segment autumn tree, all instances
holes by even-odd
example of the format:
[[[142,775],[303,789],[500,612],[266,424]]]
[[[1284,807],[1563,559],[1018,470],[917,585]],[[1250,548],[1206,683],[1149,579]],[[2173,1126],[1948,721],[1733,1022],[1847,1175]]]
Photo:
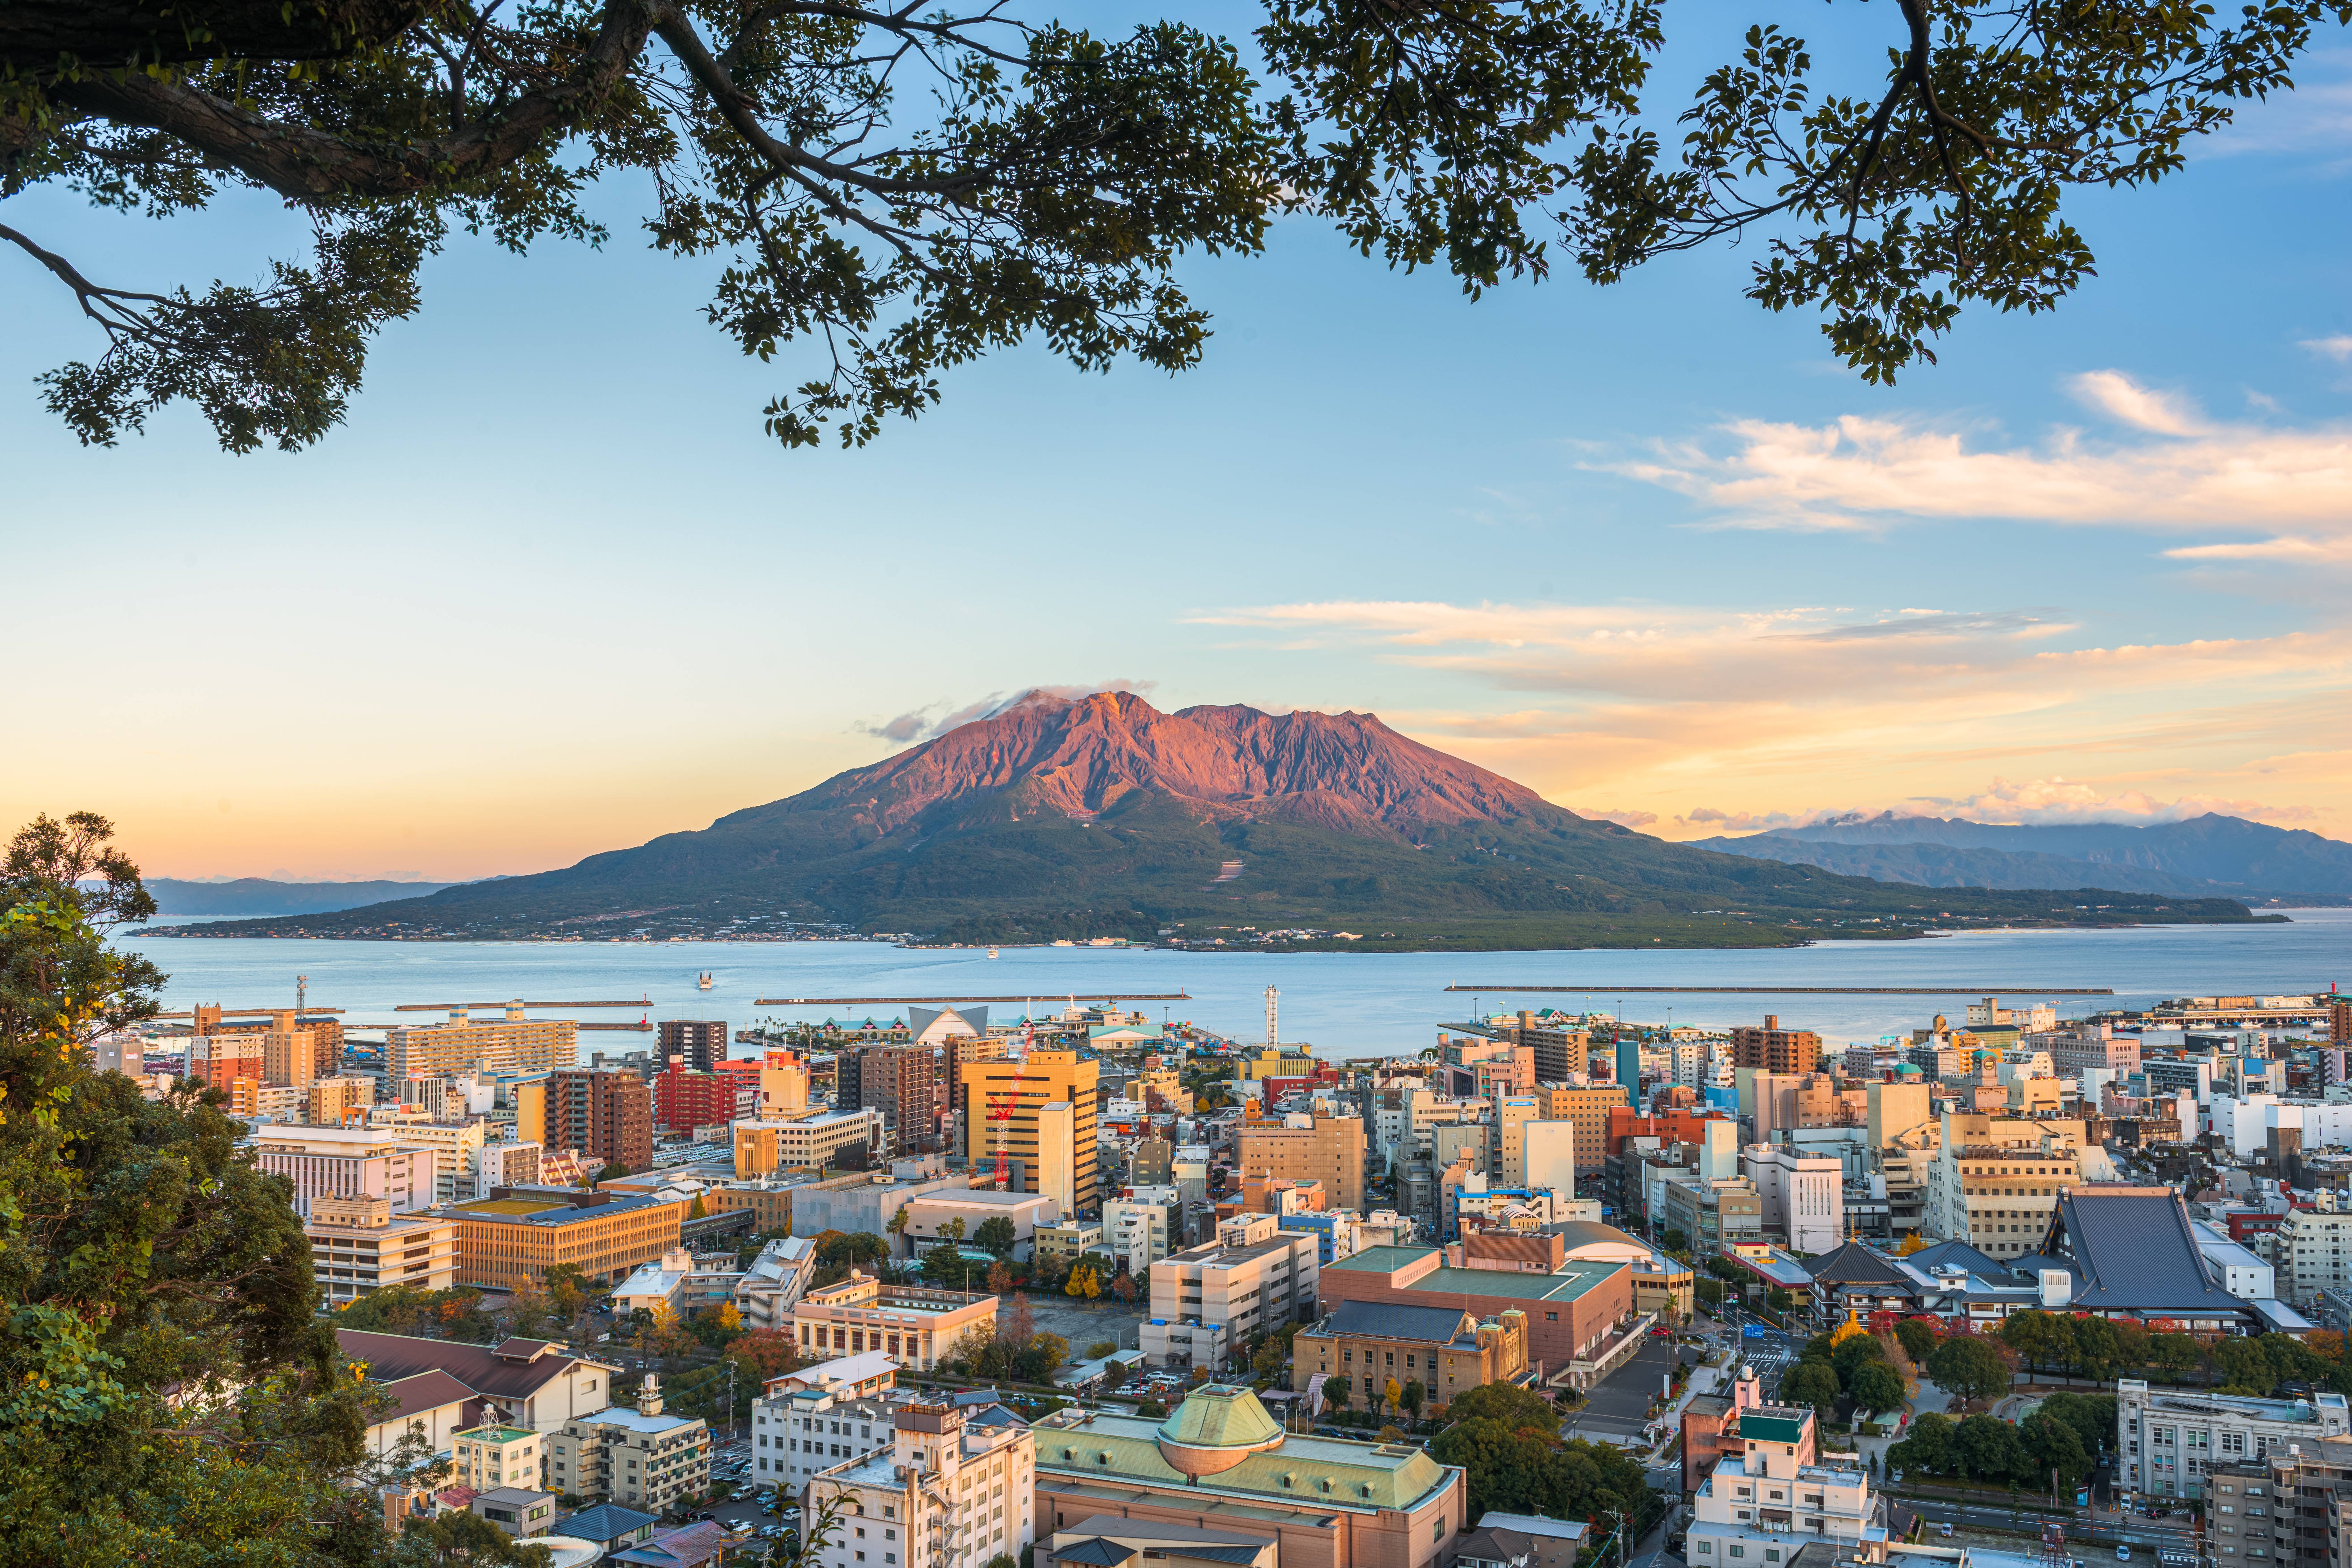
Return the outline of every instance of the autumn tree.
[[[2345,19],[2352,0],[2285,0],[2252,8],[2058,6],[1987,0],[1831,12],[1817,39],[1760,13],[1725,58],[1672,76],[1691,96],[1650,82],[1667,34],[1656,0],[1483,0],[1406,9],[1345,0],[1266,0],[1246,50],[1178,16],[1098,32],[987,5],[915,12],[815,0],[740,5],[598,0],[507,9],[467,0],[125,0],[0,7],[0,196],[47,184],[114,211],[168,219],[246,190],[282,199],[314,236],[309,258],[244,268],[258,284],[108,279],[8,225],[0,234],[90,325],[97,353],[45,377],[48,407],[88,442],[113,442],[171,401],[193,402],[229,450],[312,443],[340,421],[376,332],[421,308],[417,274],[455,226],[510,247],[607,237],[591,196],[599,181],[637,194],[649,243],[680,258],[720,258],[706,314],[744,353],[804,367],[764,412],[779,442],[860,441],[938,401],[946,371],[1030,338],[1087,371],[1125,360],[1175,372],[1202,356],[1210,322],[1175,279],[1188,258],[1260,252],[1277,216],[1310,216],[1392,268],[1444,267],[1471,295],[1566,264],[1601,284],[1665,254],[1751,237],[1744,294],[1764,309],[1819,311],[1832,353],[1875,382],[1921,360],[1964,308],[2050,310],[2096,269],[2070,197],[2155,184],[2248,99],[2284,89],[2317,25]]]

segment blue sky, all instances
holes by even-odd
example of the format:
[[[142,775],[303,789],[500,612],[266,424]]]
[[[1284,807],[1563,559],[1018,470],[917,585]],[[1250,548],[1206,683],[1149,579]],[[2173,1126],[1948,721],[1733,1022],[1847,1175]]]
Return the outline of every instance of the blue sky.
[[[2294,100],[2260,107],[2165,186],[2078,203],[2102,275],[2053,317],[1968,320],[1932,367],[1874,389],[1831,363],[1811,317],[1766,315],[1738,297],[1747,257],[1731,249],[1670,258],[1605,291],[1564,278],[1468,301],[1446,277],[1389,273],[1306,218],[1285,221],[1265,258],[1189,264],[1182,278],[1217,319],[1206,363],[1173,380],[1130,366],[1088,377],[1028,348],[950,374],[944,405],[860,451],[781,452],[760,435],[760,406],[799,374],[742,360],[698,316],[711,270],[645,250],[630,188],[604,195],[615,238],[603,252],[550,244],[522,260],[462,239],[428,269],[423,314],[385,332],[346,426],[310,453],[226,458],[185,411],[111,451],[83,450],[40,409],[32,376],[95,347],[64,299],[22,258],[0,259],[14,308],[0,349],[0,445],[10,574],[41,589],[16,616],[20,669],[0,700],[19,754],[0,782],[8,811],[106,809],[157,872],[464,876],[541,868],[791,792],[889,750],[867,728],[1038,684],[1137,681],[1164,708],[1207,700],[1377,711],[1411,734],[1523,779],[1558,802],[1681,837],[1838,808],[1948,809],[2014,820],[2164,817],[2215,805],[2344,837],[2352,830],[2345,597],[2352,567],[2351,54],[2334,37]],[[163,226],[88,214],[58,193],[9,199],[4,218],[107,279],[138,286],[250,275],[300,237],[275,204],[246,200]]]

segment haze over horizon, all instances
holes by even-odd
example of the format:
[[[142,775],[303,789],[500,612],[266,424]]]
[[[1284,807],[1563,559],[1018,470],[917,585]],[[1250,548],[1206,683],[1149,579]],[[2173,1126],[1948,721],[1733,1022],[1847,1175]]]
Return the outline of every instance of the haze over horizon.
[[[524,260],[463,237],[425,270],[425,310],[385,333],[346,425],[309,453],[226,458],[184,407],[113,449],[84,448],[40,409],[35,374],[93,349],[85,324],[50,299],[0,342],[0,456],[12,477],[10,541],[19,647],[73,651],[64,676],[8,682],[0,811],[101,810],[155,875],[455,879],[552,868],[792,794],[909,743],[955,711],[1041,683],[1134,682],[1164,710],[1211,701],[1363,711],[1574,809],[1679,840],[1883,808],[2007,821],[2163,820],[2210,809],[2352,838],[2352,52],[2331,47],[2153,191],[2075,199],[2101,274],[2049,317],[1974,315],[1894,388],[1869,387],[1831,362],[1811,315],[1768,315],[1737,296],[1749,257],[1727,250],[1665,258],[1604,291],[1561,276],[1465,300],[1454,279],[1368,265],[1317,223],[1285,219],[1265,258],[1184,265],[1216,333],[1196,372],[1084,376],[1031,347],[952,371],[940,406],[857,450],[780,451],[760,433],[760,406],[799,371],[745,360],[699,319],[714,265],[650,255],[635,227],[639,193],[616,188],[603,250],[546,242]],[[231,198],[167,231],[39,187],[9,198],[13,218],[93,273],[134,284],[243,276],[299,226],[271,199]]]

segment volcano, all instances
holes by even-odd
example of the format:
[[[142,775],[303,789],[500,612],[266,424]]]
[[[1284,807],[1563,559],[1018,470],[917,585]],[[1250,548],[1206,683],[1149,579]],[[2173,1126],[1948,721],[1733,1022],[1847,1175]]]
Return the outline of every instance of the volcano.
[[[1332,932],[1297,940],[1370,946],[1743,945],[1971,926],[2250,919],[2242,904],[2110,893],[1936,891],[1676,845],[1565,811],[1516,782],[1402,736],[1369,713],[1265,712],[1226,704],[1161,712],[1132,692],[1069,697],[1036,693],[881,763],[844,773],[800,794],[552,872],[452,887],[430,897],[291,920],[215,923],[184,933],[464,937],[772,934],[834,929],[976,942],[1100,937],[1254,943],[1270,927]]]

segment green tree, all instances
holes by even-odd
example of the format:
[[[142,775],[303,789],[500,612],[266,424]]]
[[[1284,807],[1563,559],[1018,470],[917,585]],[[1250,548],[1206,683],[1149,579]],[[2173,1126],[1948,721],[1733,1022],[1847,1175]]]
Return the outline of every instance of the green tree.
[[[1853,1391],[1855,1378],[1864,1367],[1887,1364],[1884,1348],[1875,1337],[1868,1334],[1851,1335],[1837,1345],[1831,1358],[1843,1389],[1849,1393]]]
[[[1679,1254],[1688,1253],[1689,1248],[1689,1238],[1684,1231],[1675,1227],[1668,1227],[1661,1233],[1660,1243],[1668,1252]]]
[[[1784,1289],[1775,1287],[1767,1292],[1767,1305],[1772,1311],[1785,1313],[1794,1306],[1794,1298]]]
[[[2030,1310],[2012,1314],[2000,1327],[2000,1337],[2029,1368],[2061,1368],[2074,1365],[2076,1360],[2073,1318],[2035,1310]]]
[[[1556,1406],[1541,1394],[1505,1383],[1489,1383],[1462,1392],[1451,1403],[1447,1413],[1456,1421],[1488,1420],[1508,1432],[1531,1432],[1547,1436],[1558,1434],[1561,1418]]]
[[[1924,1412],[1916,1417],[1906,1438],[1888,1447],[1886,1461],[1889,1471],[1899,1470],[1916,1474],[1949,1474],[1958,1461],[1954,1445],[1955,1423],[1939,1412]]]
[[[2112,1375],[2120,1363],[2121,1348],[2116,1326],[2101,1318],[2084,1318],[2074,1321],[2072,1331],[2074,1352],[2072,1369],[2075,1373],[2102,1381]]]
[[[1817,1359],[1801,1362],[1785,1374],[1780,1384],[1780,1397],[1784,1404],[1813,1406],[1824,1420],[1834,1407],[1842,1389],[1836,1371],[1831,1363]]]
[[[592,1185],[600,1186],[605,1182],[620,1179],[633,1173],[625,1163],[613,1163],[605,1165],[596,1172],[591,1181]]]
[[[2086,1448],[2080,1435],[2070,1423],[2037,1410],[2016,1428],[2024,1448],[2026,1472],[2038,1481],[2056,1471],[2062,1485],[2069,1486],[2089,1476],[2094,1467],[2095,1450]]]
[[[560,1263],[547,1268],[542,1281],[543,1290],[551,1307],[574,1326],[589,1300],[584,1277],[579,1266],[573,1263]]]
[[[1923,1367],[1932,1381],[1956,1397],[1964,1400],[1989,1398],[2008,1392],[2011,1379],[2010,1364],[1991,1340],[1969,1334],[1953,1334],[1940,1341]]]
[[[2103,1451],[2115,1451],[2118,1446],[2116,1396],[2060,1393],[2045,1397],[2035,1414],[2063,1422],[2073,1428],[2084,1452],[2094,1458]]]
[[[1425,1397],[1425,1393],[1423,1384],[1417,1380],[1407,1380],[1402,1386],[1400,1397],[1401,1405],[1411,1418],[1418,1420]]]
[[[1857,1409],[1875,1414],[1895,1411],[1903,1407],[1906,1395],[1904,1380],[1895,1368],[1883,1360],[1868,1362],[1856,1370],[1849,1389]]]
[[[1929,1325],[1916,1319],[1905,1319],[1895,1325],[1894,1331],[1905,1352],[1914,1363],[1924,1365],[1936,1342],[1936,1333]]]
[[[2148,1336],[2148,1363],[2176,1381],[2184,1373],[2199,1364],[2202,1352],[2195,1337],[2184,1332],[2159,1332]]]
[[[1959,1462],[1960,1473],[1980,1482],[1999,1484],[2013,1480],[2025,1470],[2026,1456],[2017,1428],[1988,1415],[1974,1415],[1960,1421],[1955,1437],[1955,1450]]]
[[[401,1535],[390,1555],[390,1568],[472,1568],[476,1565],[497,1565],[500,1568],[543,1568],[553,1561],[551,1549],[520,1542],[487,1519],[467,1510],[429,1515],[415,1515],[404,1521]]]
[[[218,1090],[147,1100],[130,1079],[89,1066],[90,1040],[152,1016],[163,976],[146,959],[110,943],[109,933],[153,911],[135,866],[110,846],[110,825],[92,814],[41,818],[14,837],[0,867],[0,1560],[65,1567],[245,1561],[361,1564],[384,1547],[380,1513],[364,1487],[396,1468],[414,1473],[431,1459],[417,1448],[376,1465],[362,1449],[362,1431],[382,1396],[352,1375],[319,1305],[308,1243],[283,1179],[262,1174],[237,1146],[245,1129],[224,1114]]]
[[[1694,1290],[1696,1300],[1709,1307],[1719,1306],[1725,1299],[1726,1288],[1722,1281],[1711,1279],[1700,1279],[1694,1281]]]
[[[1016,1240],[1013,1221],[1003,1216],[995,1216],[982,1222],[972,1234],[974,1246],[1001,1258],[1012,1253]]]

